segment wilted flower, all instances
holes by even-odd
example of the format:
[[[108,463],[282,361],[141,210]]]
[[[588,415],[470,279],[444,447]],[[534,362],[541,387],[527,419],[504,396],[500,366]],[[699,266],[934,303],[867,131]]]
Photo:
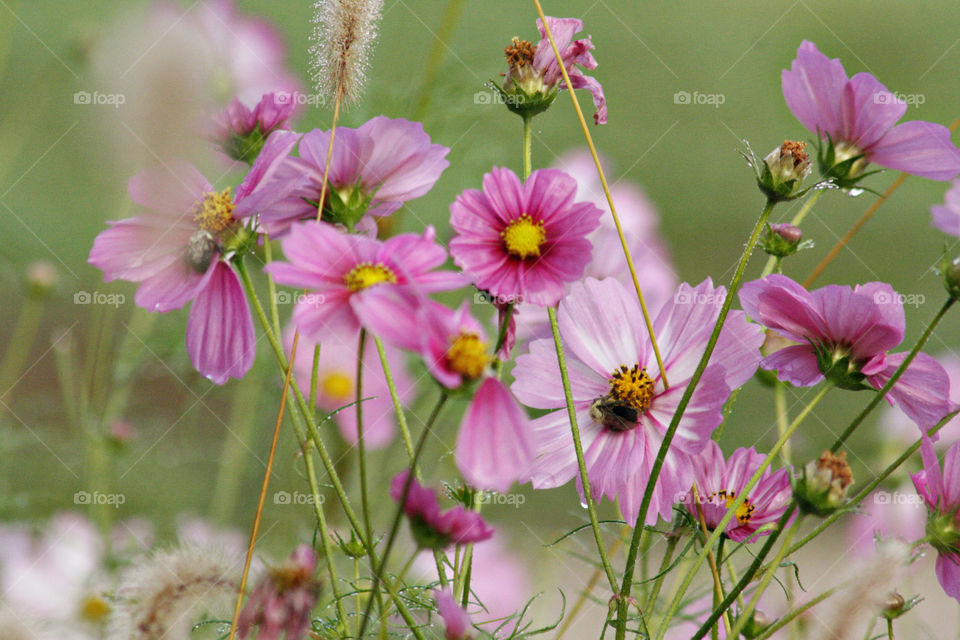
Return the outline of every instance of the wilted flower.
[[[811,170],[810,160],[804,149],[806,145],[802,142],[786,141],[781,145],[770,152],[763,160],[763,164],[758,177],[758,184],[766,196],[773,201],[783,201],[795,199],[805,192],[800,190],[800,186]]]
[[[844,504],[849,486],[853,483],[852,472],[846,460],[846,453],[842,451],[837,456],[826,450],[819,458],[806,464],[794,482],[794,495],[802,512],[824,517],[835,511]]]
[[[927,539],[937,551],[936,572],[939,582],[947,594],[960,602],[960,443],[954,443],[945,455],[942,470],[930,439],[924,436],[921,447],[924,470],[910,476],[917,490],[922,497],[929,511],[927,523]]]
[[[399,235],[382,242],[372,238],[342,233],[330,224],[312,221],[296,224],[281,244],[288,262],[273,262],[263,269],[274,276],[278,283],[306,289],[310,292],[299,299],[293,314],[293,322],[309,339],[317,341],[334,331],[346,335],[355,335],[364,322],[356,307],[370,294],[382,287],[392,287],[424,293],[455,289],[465,284],[461,274],[450,271],[435,271],[447,258],[446,250],[435,242],[435,230],[429,226],[422,235],[410,233]]]
[[[237,621],[238,637],[242,639],[248,636],[253,626],[258,626],[257,640],[279,640],[282,636],[288,640],[299,640],[305,637],[310,628],[312,607],[316,604],[320,590],[320,583],[314,578],[317,562],[317,554],[308,544],[300,544],[285,563],[269,569],[256,586]]]
[[[751,448],[739,448],[725,461],[719,445],[711,439],[703,451],[692,458],[699,506],[691,491],[685,494],[683,502],[692,515],[698,520],[701,512],[707,527],[711,530],[715,529],[732,503],[737,499],[752,476],[767,457]],[[787,468],[774,472],[767,468],[726,527],[724,533],[734,542],[755,541],[760,535],[767,535],[772,531],[764,527],[777,521],[782,515],[790,501],[791,493],[789,474]]]
[[[853,287],[830,285],[810,292],[789,278],[775,274],[745,284],[740,291],[740,301],[749,316],[766,327],[797,343],[768,355],[761,364],[764,369],[776,371],[779,378],[797,386],[813,386],[826,378],[843,389],[881,389],[905,359],[906,353],[888,354],[889,350],[900,344],[904,338],[905,322],[902,297],[886,283],[873,282]],[[950,410],[948,377],[940,364],[928,355],[919,353],[886,396],[889,401],[897,404],[922,429],[929,429]]]
[[[514,38],[512,44],[504,48],[509,68],[501,91],[509,108],[525,117],[532,116],[548,108],[555,98],[558,89],[566,89],[561,70],[541,20],[537,19],[537,25],[542,40],[535,47],[531,42]],[[596,109],[594,119],[596,124],[605,124],[607,119],[606,103],[601,85],[594,78],[584,75],[577,65],[588,70],[596,69],[597,63],[590,52],[594,48],[590,38],[573,41],[574,36],[583,29],[583,21],[573,18],[560,18],[546,17],[563,63],[574,89],[585,88],[591,92]]]
[[[366,216],[382,217],[392,214],[407,202],[425,195],[433,186],[449,164],[447,158],[448,148],[432,142],[420,123],[377,116],[356,129],[340,127],[335,130],[333,151],[322,215],[323,221],[342,224],[351,230]],[[299,158],[290,158],[281,170],[281,176],[298,181],[298,186],[276,205],[263,213],[261,218],[266,230],[273,234],[285,232],[294,220],[316,220],[331,132],[316,129],[304,134],[299,146]]]
[[[792,113],[810,130],[826,140],[820,154],[821,171],[825,177],[832,177],[843,187],[853,186],[870,163],[937,180],[950,180],[960,172],[960,151],[951,143],[949,130],[941,125],[923,121],[912,121],[897,125],[907,110],[907,105],[869,73],[858,73],[849,79],[839,59],[829,59],[811,42],[804,40],[790,69],[782,71],[782,87],[785,100]]]
[[[120,279],[141,283],[135,296],[135,304],[151,311],[164,312],[180,308],[192,300],[186,331],[187,350],[194,367],[216,384],[223,384],[230,378],[241,378],[252,367],[257,342],[245,293],[231,263],[235,256],[247,250],[252,236],[239,220],[256,213],[271,200],[273,172],[296,142],[297,134],[279,133],[273,135],[234,195],[229,188],[218,191],[191,165],[169,166],[142,172],[129,181],[130,197],[148,211],[136,217],[107,223],[113,227],[97,235],[88,261],[103,270],[105,281]]]
[[[410,470],[404,470],[395,476],[391,482],[390,496],[399,503],[404,496],[404,487],[409,481],[409,487],[403,505],[403,510],[409,519],[412,533],[420,548],[441,549],[454,544],[459,545],[483,541],[493,536],[494,530],[488,526],[479,513],[467,510],[461,504],[442,512],[435,491],[424,487],[414,478],[410,477]]]
[[[488,291],[499,299],[512,302],[527,302],[541,306],[553,306],[564,294],[566,285],[580,278],[590,258],[591,246],[586,236],[598,226],[601,211],[588,202],[575,202],[576,181],[565,173],[554,169],[543,169],[533,172],[524,184],[510,169],[496,167],[483,177],[483,191],[467,190],[460,194],[451,206],[451,225],[457,234],[450,242],[450,251],[455,263],[471,278],[479,289]]]
[[[636,518],[657,451],[679,400],[700,359],[727,292],[706,280],[695,288],[683,283],[655,318],[654,327],[670,387],[665,389],[636,297],[614,279],[588,280],[573,285],[571,292],[559,305],[559,328],[565,347],[571,385],[593,498],[618,499],[621,511],[629,521]],[[763,332],[755,325],[748,325],[743,312],[730,312],[710,362],[679,425],[654,492],[647,524],[654,524],[659,514],[669,520],[676,496],[689,489],[693,479],[689,456],[699,453],[722,420],[722,407],[732,390],[751,378],[759,361]],[[531,342],[528,353],[518,357],[512,389],[520,401],[534,408],[554,411],[533,421],[538,456],[531,477],[535,489],[561,486],[577,475],[577,462],[567,415],[564,398],[553,341],[542,339]]]

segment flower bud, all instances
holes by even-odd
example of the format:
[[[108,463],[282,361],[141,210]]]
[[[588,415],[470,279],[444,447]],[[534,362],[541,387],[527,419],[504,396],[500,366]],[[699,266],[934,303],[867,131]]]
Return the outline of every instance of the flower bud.
[[[791,200],[802,195],[807,190],[800,190],[800,186],[804,179],[810,174],[811,168],[809,157],[805,151],[805,142],[785,141],[782,145],[768,154],[764,159],[758,175],[758,185],[771,201],[780,201]]]
[[[836,456],[827,450],[818,459],[807,464],[801,471],[799,477],[794,479],[794,496],[803,512],[824,517],[840,508],[845,501],[848,487],[853,483],[852,473],[846,459],[845,451]]]
[[[762,245],[766,253],[773,256],[781,258],[794,254],[802,247],[802,231],[797,227],[788,223],[781,223],[779,224],[768,224],[766,232],[762,240]]]
[[[59,278],[56,269],[50,262],[44,261],[37,261],[29,264],[26,269],[25,278],[26,289],[29,296],[40,298],[50,295],[55,289],[58,283]]]
[[[539,114],[551,106],[558,93],[558,86],[545,86],[543,72],[535,69],[533,64],[536,47],[533,43],[514,37],[511,44],[504,49],[509,69],[502,87],[489,83],[498,92],[509,110],[526,118]]]
[[[951,259],[945,254],[939,265],[937,270],[949,295],[954,299],[960,299],[960,256]]]
[[[892,620],[901,616],[918,604],[923,599],[917,596],[907,600],[900,594],[894,591],[889,594],[884,600],[882,605],[881,614],[886,618]]]
[[[927,538],[932,546],[940,553],[949,554],[956,554],[960,548],[960,531],[957,520],[957,511],[954,509],[947,512],[931,511],[927,523],[926,530]]]
[[[764,612],[755,609],[749,620],[744,627],[742,632],[743,636],[749,639],[755,638],[761,635],[770,625],[770,621]]]
[[[337,534],[335,534],[338,547],[347,556],[353,558],[360,558],[366,556],[366,551],[364,546],[360,539],[356,537],[355,531],[351,530],[351,536],[349,540],[345,540]]]

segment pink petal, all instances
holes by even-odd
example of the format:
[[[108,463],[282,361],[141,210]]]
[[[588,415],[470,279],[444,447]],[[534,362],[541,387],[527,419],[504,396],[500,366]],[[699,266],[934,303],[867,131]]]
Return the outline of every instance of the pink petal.
[[[803,41],[789,71],[782,71],[782,89],[787,105],[795,117],[811,131],[831,134],[836,139],[837,135],[842,129],[841,104],[847,77],[841,62],[837,59],[829,59],[819,51],[812,42]]]
[[[941,125],[923,121],[911,121],[896,126],[891,130],[869,150],[868,159],[872,162],[882,166],[935,180],[951,180],[960,173],[960,150],[952,143],[949,129]]]
[[[868,149],[888,132],[905,114],[908,105],[901,101],[873,76],[868,73],[858,73],[849,81],[844,89],[842,106],[843,140],[851,143],[862,149]]]
[[[949,400],[950,382],[946,372],[936,359],[924,353],[919,353],[887,394],[887,400],[896,404],[925,432],[932,427],[950,411],[951,405]],[[886,368],[882,373],[869,377],[869,383],[879,390],[889,379],[906,358],[906,353],[889,354],[886,359]]]

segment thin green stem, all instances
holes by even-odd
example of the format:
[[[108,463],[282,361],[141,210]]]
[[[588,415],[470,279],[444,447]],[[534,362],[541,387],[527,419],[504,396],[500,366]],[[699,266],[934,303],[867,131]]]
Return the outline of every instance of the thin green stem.
[[[362,514],[367,540],[373,541],[370,510],[366,463],[366,451],[363,422],[363,397],[362,393],[363,367],[363,359],[366,341],[366,329],[361,329],[358,343],[355,385],[356,389],[356,401],[355,406],[357,426],[357,449],[358,453]]]
[[[835,453],[839,450],[854,431],[870,413],[882,400],[903,374],[930,337],[938,324],[956,300],[951,296],[944,304],[928,325],[926,329],[902,363],[886,383],[858,415],[830,448],[831,452]]]
[[[660,472],[671,443],[695,389],[706,368],[720,335],[723,326],[744,275],[745,270],[752,253],[776,203],[769,200],[762,210],[741,256],[715,325],[700,361],[682,395],[666,432],[652,468],[640,507],[627,557],[618,606],[618,618],[616,624],[616,640],[624,640],[626,635],[627,611],[626,603],[632,586],[640,535]],[[722,531],[724,527],[719,527],[716,531]]]
[[[760,635],[756,636],[755,640],[764,640],[771,637],[778,631],[790,623],[798,617],[835,593],[842,587],[847,585],[851,581],[847,581],[840,585],[827,590],[808,601],[792,610],[767,627]]]
[[[532,116],[526,115],[522,117],[523,123],[523,179],[525,182],[532,172],[532,131],[531,126]]]
[[[0,367],[0,400],[7,402],[6,397],[15,385],[22,371],[37,333],[45,304],[35,296],[29,295],[23,298],[23,302]]]
[[[397,417],[398,424],[405,447],[407,451],[409,459],[412,465],[414,458],[414,449],[412,440],[406,418],[405,412],[399,396],[397,388],[383,343],[378,336],[374,336],[374,339],[384,374]]]
[[[676,547],[679,542],[680,536],[676,533],[669,536],[667,543],[667,547],[664,553],[658,573],[650,592],[643,606],[644,611],[656,611],[656,603],[673,556]]]
[[[775,383],[775,402],[777,421],[778,435],[781,437],[788,427],[789,422],[789,418],[786,400],[786,383],[777,380]],[[781,457],[785,464],[789,466],[791,462],[790,448],[789,441],[786,441],[781,451]]]
[[[223,445],[217,477],[214,487],[211,508],[212,517],[215,522],[225,525],[231,522],[240,492],[244,473],[248,469],[247,454],[251,445],[250,441],[259,425],[256,413],[262,381],[254,368],[236,385],[232,399],[229,423],[231,427]]]
[[[412,117],[413,121],[422,121],[427,113],[431,97],[431,88],[436,81],[446,52],[451,41],[464,6],[464,0],[449,0],[439,27],[435,35],[432,48],[428,57],[419,91],[419,98]]]
[[[831,384],[825,384],[809,403],[797,416],[785,432],[778,440],[734,501],[729,506],[724,516],[714,529],[706,544],[689,569],[680,583],[680,587],[675,597],[668,607],[667,614],[656,635],[657,640],[662,640],[670,621],[680,606],[683,596],[716,540],[721,536],[738,509],[759,481],[762,475],[775,459],[783,445],[792,435],[802,422],[832,388]]]
[[[730,632],[729,637],[738,638],[743,629],[751,618],[760,598],[772,580],[782,561],[787,555],[790,543],[799,526],[803,519],[802,515],[796,519],[792,525],[788,528],[781,546],[770,565],[768,570],[763,574],[760,584],[753,595],[745,610],[739,614],[733,628]]]
[[[587,506],[592,529],[603,567],[613,592],[617,593],[617,586],[616,577],[606,552],[591,491],[574,403],[572,396],[567,366],[562,342],[557,321],[556,309],[547,307],[561,378],[569,421],[578,464],[580,478],[584,496]]]

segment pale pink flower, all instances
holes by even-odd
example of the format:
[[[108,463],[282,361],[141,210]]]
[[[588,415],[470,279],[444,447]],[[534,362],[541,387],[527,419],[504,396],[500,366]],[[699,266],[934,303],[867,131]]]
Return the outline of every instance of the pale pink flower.
[[[404,497],[404,488],[409,480],[409,488],[403,501],[403,511],[408,516],[413,534],[419,546],[423,548],[445,548],[451,545],[469,544],[486,540],[493,536],[494,532],[478,512],[467,510],[462,504],[442,512],[435,490],[423,487],[415,478],[410,477],[410,470],[403,470],[391,480],[390,496],[399,503]]]
[[[936,572],[939,582],[947,594],[960,602],[960,443],[954,443],[945,455],[942,470],[930,438],[924,437],[921,447],[924,470],[910,476],[916,488],[925,502],[929,512],[927,530],[930,543],[937,551]]]

